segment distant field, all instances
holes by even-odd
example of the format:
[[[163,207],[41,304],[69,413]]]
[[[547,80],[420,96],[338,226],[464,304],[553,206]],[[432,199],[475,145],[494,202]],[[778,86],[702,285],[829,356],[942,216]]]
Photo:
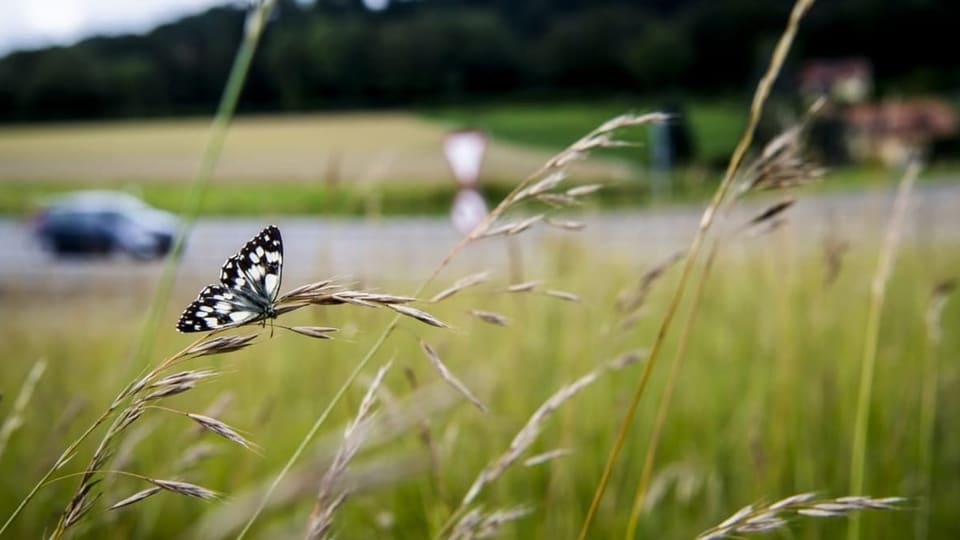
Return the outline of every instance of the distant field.
[[[215,181],[209,184],[200,211],[208,215],[407,215],[448,213],[456,188],[442,154],[442,139],[447,130],[474,126],[488,131],[492,140],[483,168],[481,188],[490,200],[500,200],[518,180],[535,170],[553,154],[608,119],[627,112],[649,112],[655,104],[619,102],[548,104],[505,104],[424,109],[416,112],[342,113],[240,117],[231,127]],[[198,163],[209,125],[204,119],[99,122],[0,127],[0,214],[28,216],[44,198],[67,191],[90,188],[123,190],[138,195],[154,206],[179,212]],[[604,207],[645,205],[652,199],[644,167],[649,155],[647,129],[624,130],[621,137],[638,145],[595,154],[571,172],[582,180],[612,181],[616,187],[603,192],[597,200]],[[692,103],[686,109],[696,159],[715,166],[724,162],[742,129],[743,113],[733,102]],[[658,201],[699,200],[718,178],[714,167],[695,166],[674,172],[670,187]],[[855,169],[831,173],[829,185],[860,185],[893,176],[881,170]],[[953,176],[956,170],[936,174]]]
[[[485,106],[460,106],[426,109],[423,114],[458,127],[476,127],[489,131],[496,139],[515,142],[537,148],[560,149],[610,118],[628,112],[641,113],[663,110],[664,104],[652,101],[577,102],[552,104],[501,104]],[[745,105],[724,101],[711,102],[694,102],[685,105],[677,122],[686,122],[692,139],[694,156],[698,162],[711,164],[722,163],[728,158],[743,128],[745,119]],[[646,128],[623,132],[623,138],[639,143],[637,147],[619,151],[616,156],[643,164],[649,159],[648,134]]]
[[[414,183],[451,182],[451,176],[441,150],[445,126],[405,112],[252,116],[238,119],[230,129],[216,177],[231,181],[296,183],[370,183],[393,182]],[[152,181],[190,181],[194,175],[210,123],[205,119],[160,120],[103,122],[0,127],[0,182],[29,181],[92,183],[98,184]],[[492,140],[484,166],[485,178],[516,178],[530,173],[550,156],[549,150],[518,147],[505,138]],[[628,173],[625,167],[609,163],[587,165],[580,170],[592,176],[623,177]],[[542,128],[546,132],[552,127],[547,123]]]

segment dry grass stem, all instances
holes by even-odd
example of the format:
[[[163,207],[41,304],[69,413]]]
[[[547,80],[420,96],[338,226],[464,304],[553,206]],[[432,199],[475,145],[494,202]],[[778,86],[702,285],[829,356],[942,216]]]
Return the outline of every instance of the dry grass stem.
[[[540,222],[545,218],[545,214],[538,214],[513,223],[506,232],[507,236],[517,235],[529,229],[535,224]]]
[[[489,277],[489,271],[472,274],[458,280],[450,287],[434,295],[429,301],[435,303],[450,297],[459,292],[467,288],[486,282]]]
[[[330,280],[325,280],[316,282],[297,287],[279,297],[278,303],[282,304],[302,301],[320,294],[326,294],[342,289],[337,285],[333,284]]]
[[[908,166],[899,185],[891,217],[871,285],[864,344],[853,436],[850,465],[850,492],[856,496],[863,491],[865,466],[873,384],[880,328],[880,319],[885,297],[887,284],[893,267],[908,206],[910,191],[920,171],[920,164],[914,160]],[[855,517],[850,520],[849,536],[850,540],[859,538],[859,519]]]
[[[631,290],[622,292],[618,295],[616,306],[622,312],[630,313],[635,312],[643,306],[656,281],[661,277],[674,265],[683,258],[685,253],[681,251],[673,253],[657,264],[650,268],[643,274],[635,287]]]
[[[572,220],[563,220],[551,218],[546,218],[544,221],[545,224],[560,229],[572,231],[579,231],[587,227],[584,222]]]
[[[473,509],[464,515],[456,524],[448,538],[452,540],[464,540],[492,538],[498,536],[504,525],[522,518],[530,514],[531,510],[526,507],[519,506],[485,514],[478,508]]]
[[[609,136],[612,132],[623,127],[635,126],[666,121],[669,116],[659,113],[644,115],[623,115],[606,122],[550,159],[539,169],[525,179],[506,197],[469,233],[460,240],[439,262],[433,270],[416,289],[413,296],[419,296],[436,278],[466,247],[489,231],[492,224],[499,219],[517,200],[517,194],[547,175],[563,168],[567,163],[584,157],[590,149],[606,146],[618,146]],[[347,389],[380,349],[398,325],[399,316],[393,319],[376,339],[331,399],[329,404],[316,419],[261,498],[256,508],[250,514],[238,538],[243,538],[268,503],[271,496],[306,449],[329,415],[333,407],[342,397]],[[397,311],[399,315],[412,316],[428,324],[441,327],[447,327],[443,323],[418,310],[414,311],[403,306],[387,306]],[[516,231],[515,223],[507,230]]]
[[[427,451],[429,458],[429,470],[436,496],[442,501],[446,499],[440,468],[439,451],[435,443],[431,432],[429,419],[423,418],[417,426],[419,438]],[[412,391],[416,392],[419,387],[415,373],[410,367],[404,367],[404,373],[410,385]]]
[[[542,285],[542,281],[538,280],[533,280],[508,286],[505,290],[505,292],[510,293],[524,293],[531,292],[535,290],[541,285]]]
[[[550,174],[541,180],[535,183],[529,187],[520,191],[514,196],[514,200],[518,201],[543,194],[555,188],[567,178],[567,172],[562,170]]]
[[[706,236],[713,224],[716,213],[726,199],[735,175],[751,143],[762,111],[775,81],[783,65],[801,21],[813,4],[813,0],[795,0],[786,28],[777,43],[767,69],[759,82],[752,101],[747,125],[733,152],[722,180],[701,216],[698,228],[691,241],[677,286],[669,302],[652,346],[649,358],[638,380],[608,455],[578,536],[578,540],[585,540],[598,509],[617,460],[625,444],[640,402],[682,298],[694,264]]]
[[[226,424],[214,418],[197,414],[189,413],[186,415],[204,429],[209,431],[227,440],[235,443],[247,449],[252,449],[254,445],[232,428]]]
[[[837,228],[830,226],[823,240],[823,255],[825,268],[824,281],[824,286],[829,287],[835,282],[841,271],[844,257],[850,248],[850,243],[840,237],[836,231]]]
[[[431,364],[441,377],[445,381],[462,395],[483,413],[487,413],[488,409],[473,393],[467,386],[463,383],[447,368],[433,348],[425,342],[421,340],[420,345]]]
[[[219,494],[213,491],[194,484],[181,481],[171,480],[165,480],[148,478],[147,481],[164,490],[184,496],[206,500],[211,500],[219,498]]]
[[[150,497],[162,491],[162,488],[156,486],[141,491],[119,501],[108,508],[108,510],[116,510],[134,504]]]
[[[516,435],[504,453],[481,472],[468,490],[461,503],[461,509],[467,508],[476,498],[484,487],[497,479],[525,453],[535,442],[549,417],[564,403],[593,383],[605,372],[609,370],[616,370],[629,365],[629,361],[615,361],[594,370],[581,377],[572,383],[561,388],[548,398],[532,415]]]
[[[876,498],[864,496],[850,496],[831,499],[817,499],[815,493],[805,493],[791,496],[767,506],[750,505],[743,508],[722,523],[698,535],[697,540],[714,540],[756,534],[765,534],[786,527],[790,519],[800,516],[821,518],[830,517],[842,517],[865,510],[898,510],[905,499],[898,497]]]
[[[470,315],[486,323],[497,326],[505,327],[510,325],[510,320],[504,316],[494,312],[482,310],[473,309],[468,311]]]
[[[197,357],[227,353],[237,351],[247,347],[253,343],[258,334],[251,334],[240,336],[230,336],[216,337],[203,341],[187,350],[187,355]]]
[[[928,337],[933,344],[939,344],[942,338],[941,319],[942,312],[951,293],[955,290],[957,283],[955,279],[948,279],[940,282],[934,287],[928,303],[925,317]]]
[[[538,201],[554,208],[564,208],[581,205],[581,204],[576,198],[561,194],[546,193],[537,196],[536,198]]]
[[[300,326],[296,326],[294,327],[289,327],[290,330],[301,335],[318,339],[333,339],[332,333],[339,332],[339,329],[334,327]]]
[[[563,300],[571,302],[581,302],[581,298],[576,294],[565,291],[557,290],[545,290],[543,293],[544,295]]]
[[[217,372],[210,370],[189,370],[169,375],[147,385],[146,388],[161,388],[174,387],[186,384],[191,384],[204,379],[217,375]]]
[[[145,401],[158,400],[174,396],[189,391],[197,386],[192,382],[175,385],[168,385],[148,394],[142,398]]]
[[[530,467],[537,466],[571,454],[573,452],[569,449],[564,448],[560,448],[550,451],[541,453],[530,457],[523,461],[523,466]]]
[[[93,493],[94,487],[100,483],[101,479],[97,479],[87,482],[81,485],[77,492],[68,504],[63,514],[62,520],[64,529],[74,525],[90,511],[97,500],[101,497],[102,493]]]
[[[533,216],[519,220],[503,224],[487,231],[480,236],[484,238],[499,236],[511,236],[519,234],[531,228],[531,227],[545,218],[545,214],[538,214]]]
[[[608,363],[609,367],[615,371],[640,362],[646,359],[649,353],[646,349],[636,349],[622,354],[609,362]]]
[[[772,140],[766,145],[757,159],[747,167],[742,175],[743,179],[736,195],[738,197],[748,192],[790,188],[812,182],[822,177],[825,171],[803,155],[802,136],[811,119],[823,106],[826,101],[822,98],[812,105],[801,123],[786,130]]]
[[[564,194],[567,196],[576,198],[590,195],[604,188],[604,184],[586,184],[584,185],[578,186],[568,189]]]
[[[790,198],[779,202],[775,203],[756,216],[752,218],[745,224],[744,229],[768,222],[779,216],[794,205],[797,200]]]
[[[23,424],[24,414],[28,405],[32,398],[36,386],[46,369],[47,364],[46,360],[40,359],[35,362],[21,386],[20,391],[14,403],[10,412],[0,427],[0,456],[1,458],[11,437]]]
[[[368,430],[368,421],[372,415],[377,392],[390,368],[389,362],[379,369],[363,397],[354,418],[346,427],[341,445],[320,481],[315,504],[309,519],[305,536],[309,538],[321,538],[326,534],[333,522],[333,516],[349,495],[342,482],[345,472],[364,441]]]
[[[447,324],[427,313],[421,310],[407,306],[400,305],[388,304],[387,307],[403,315],[417,320],[428,325],[440,328],[450,328]]]

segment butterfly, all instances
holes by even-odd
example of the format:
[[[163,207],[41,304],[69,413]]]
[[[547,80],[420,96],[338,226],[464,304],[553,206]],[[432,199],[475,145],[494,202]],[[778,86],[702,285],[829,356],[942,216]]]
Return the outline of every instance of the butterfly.
[[[203,332],[242,325],[253,322],[277,318],[275,303],[280,289],[282,268],[283,246],[279,229],[271,224],[245,244],[237,254],[228,259],[221,268],[220,284],[208,285],[184,311],[176,325],[179,332]]]

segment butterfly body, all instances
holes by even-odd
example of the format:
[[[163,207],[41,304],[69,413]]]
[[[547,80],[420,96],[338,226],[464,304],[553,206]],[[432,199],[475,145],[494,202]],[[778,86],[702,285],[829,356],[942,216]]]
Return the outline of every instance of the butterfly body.
[[[220,284],[209,285],[202,290],[195,301],[190,304],[180,317],[177,328],[180,332],[200,332],[232,327],[277,318],[275,302],[281,285],[283,248],[281,234],[276,226],[268,226],[246,244],[238,253],[227,260],[221,269]]]

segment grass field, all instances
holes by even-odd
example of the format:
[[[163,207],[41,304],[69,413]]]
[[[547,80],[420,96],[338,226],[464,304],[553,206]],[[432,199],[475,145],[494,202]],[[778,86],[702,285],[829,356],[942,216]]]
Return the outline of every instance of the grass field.
[[[445,126],[406,112],[376,112],[250,116],[239,118],[230,128],[216,177],[225,182],[302,183],[332,184],[403,183],[408,184],[453,183],[441,149]],[[0,182],[71,182],[84,183],[189,182],[194,177],[210,122],[206,119],[178,119],[14,126],[0,128]],[[485,178],[509,180],[530,172],[551,155],[546,150],[517,147],[506,140],[493,139],[484,164]],[[622,176],[625,168],[612,164],[593,163],[580,170],[589,175]]]
[[[651,100],[578,102],[547,104],[530,103],[436,108],[422,111],[427,116],[459,128],[471,127],[486,130],[498,139],[556,151],[562,148],[605,120],[626,112],[642,113],[662,109],[662,104]],[[743,107],[730,101],[690,101],[680,113],[685,116],[675,120],[688,126],[692,138],[693,156],[698,163],[722,165],[729,156],[744,125]],[[616,151],[615,156],[640,164],[649,163],[649,131],[644,128],[624,131],[624,138],[638,143],[637,147]]]
[[[627,102],[601,102],[546,105],[500,105],[436,108],[413,113],[358,113],[247,117],[232,125],[217,178],[209,185],[201,207],[203,214],[234,216],[273,214],[314,215],[406,215],[447,213],[456,189],[440,151],[445,130],[477,126],[490,132],[493,142],[485,163],[481,189],[490,201],[500,200],[514,184],[547,158],[603,121],[624,112],[648,110],[650,104]],[[0,128],[0,215],[29,216],[43,200],[62,192],[90,188],[128,191],[163,209],[179,212],[188,193],[208,124],[204,119],[100,122]],[[649,205],[652,191],[642,165],[647,161],[646,128],[624,131],[623,138],[640,146],[598,152],[607,157],[574,167],[572,173],[582,179],[614,182],[613,189],[605,190],[597,202],[605,207]],[[731,103],[691,103],[688,112],[697,154],[703,162],[713,163],[728,154],[742,125],[742,114]],[[703,200],[719,178],[717,171],[704,167],[691,167],[675,171],[670,192],[659,195],[658,202]],[[831,186],[857,186],[874,183],[890,174],[879,170],[855,169],[833,172]]]
[[[348,393],[255,529],[257,538],[300,536],[326,467],[378,366],[391,363],[377,401],[376,428],[366,438],[345,482],[357,489],[335,516],[335,531],[346,537],[436,538],[480,470],[499,456],[530,415],[551,393],[625,352],[649,347],[677,269],[656,282],[635,323],[615,307],[618,294],[635,287],[646,267],[623,267],[612,254],[571,244],[543,246],[553,260],[545,274],[508,277],[507,269],[498,270],[491,281],[424,309],[456,327],[453,333],[406,320]],[[820,252],[795,244],[790,227],[721,254],[693,332],[654,472],[649,505],[640,522],[640,537],[690,538],[747,504],[808,491],[836,497],[847,493],[851,438],[870,281],[878,252],[877,238],[856,239],[843,259],[836,282],[826,282],[827,267]],[[305,310],[280,318],[282,324],[330,325],[343,329],[335,341],[319,341],[280,330],[261,331],[257,345],[234,354],[202,358],[184,365],[184,369],[213,369],[221,374],[162,404],[175,410],[204,411],[211,403],[229,398],[229,405],[212,414],[238,428],[262,448],[256,453],[195,430],[189,420],[162,409],[149,409],[118,446],[111,468],[193,482],[225,494],[223,501],[201,502],[165,492],[126,509],[108,512],[101,508],[148,486],[139,480],[113,475],[98,487],[106,493],[80,529],[83,537],[233,537],[252,511],[248,497],[269,482],[389,319],[387,310],[340,306]],[[926,244],[921,241],[904,249],[892,277],[882,323],[867,458],[867,494],[909,496],[903,511],[866,513],[863,537],[956,537],[960,486],[955,473],[960,454],[960,433],[951,427],[960,407],[957,394],[960,311],[954,301],[943,311],[942,340],[937,347],[927,338],[927,304],[935,282],[956,272],[960,259],[954,244]],[[69,442],[102,410],[138,369],[127,360],[137,338],[144,297],[107,290],[87,290],[58,299],[3,293],[18,311],[4,310],[0,336],[8,357],[0,371],[3,399],[0,410],[8,419],[22,382],[37,358],[49,364],[1,456],[0,508],[8,512]],[[577,532],[640,365],[606,373],[558,408],[524,458],[561,448],[570,453],[538,466],[515,465],[483,491],[476,502],[488,510],[523,505],[531,514],[502,530],[506,538],[571,538]],[[597,539],[621,536],[667,372],[664,363],[656,373],[592,533]],[[11,537],[31,537],[52,525],[79,480],[67,476],[84,465],[82,456],[56,474],[66,478],[43,488],[14,526]],[[445,386],[419,349],[418,340],[424,339],[491,410],[481,413]],[[520,279],[543,279],[545,286],[580,294],[580,304],[536,294],[505,294],[497,290]],[[846,520],[801,519],[792,526],[795,538],[836,538],[845,531]],[[172,353],[191,340],[170,330],[178,310],[167,313],[153,358]],[[471,308],[496,312],[513,320],[503,329],[466,315]],[[416,276],[397,275],[396,282],[368,284],[386,292],[408,293]],[[443,276],[428,295],[462,276]],[[675,334],[664,357],[671,358]]]

